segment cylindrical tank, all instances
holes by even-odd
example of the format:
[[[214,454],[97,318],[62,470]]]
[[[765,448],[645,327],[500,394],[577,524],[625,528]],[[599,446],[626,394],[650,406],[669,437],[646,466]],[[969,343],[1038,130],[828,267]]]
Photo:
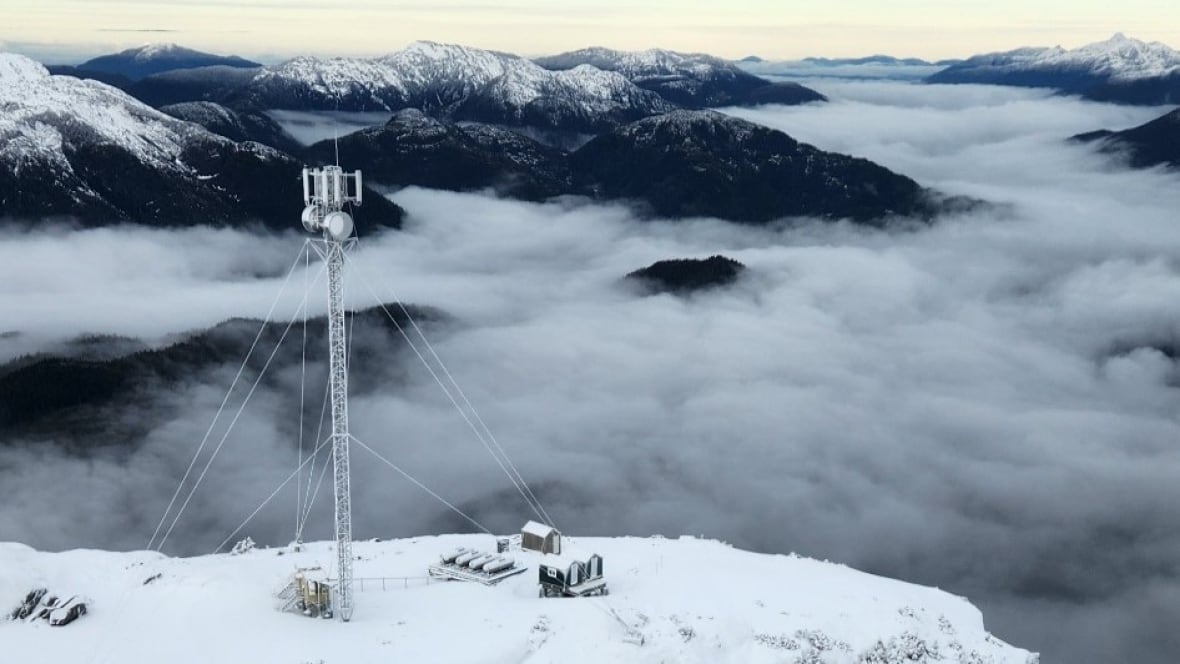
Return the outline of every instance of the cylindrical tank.
[[[495,556],[490,554],[484,554],[468,562],[468,567],[473,570],[479,570],[487,563],[495,559]]]
[[[502,557],[484,565],[483,570],[489,573],[494,573],[505,570],[511,567],[514,563],[512,558]]]

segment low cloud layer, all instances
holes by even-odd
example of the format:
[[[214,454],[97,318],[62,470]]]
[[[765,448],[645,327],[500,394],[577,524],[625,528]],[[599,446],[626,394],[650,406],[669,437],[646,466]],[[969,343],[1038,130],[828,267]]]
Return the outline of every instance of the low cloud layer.
[[[410,213],[404,232],[364,237],[354,255],[348,297],[353,307],[372,303],[365,282],[382,297],[436,306],[455,318],[432,333],[439,353],[564,531],[575,534],[702,534],[768,553],[794,551],[965,594],[981,607],[992,631],[1055,662],[1173,662],[1180,654],[1174,626],[1180,617],[1180,482],[1180,378],[1175,361],[1180,328],[1180,176],[1160,171],[1131,172],[1062,139],[1081,131],[1138,124],[1159,111],[1084,103],[1038,91],[825,81],[828,106],[733,111],[826,149],[867,157],[938,189],[1006,204],[915,232],[881,232],[801,221],[776,230],[708,221],[640,222],[625,207],[518,203],[408,188],[395,197]],[[89,330],[157,337],[235,315],[263,315],[302,240],[222,231],[109,231],[19,234],[0,243],[0,311],[24,313],[0,327],[26,331],[0,350]],[[228,366],[216,384],[191,384],[158,399],[174,415],[129,456],[70,461],[42,446],[0,445],[0,486],[23,499],[0,506],[0,537],[44,547],[143,547],[233,373]],[[426,373],[394,357],[405,378],[352,401],[355,434],[495,530],[511,530],[526,518],[525,506]],[[288,403],[299,376],[284,375],[287,387],[257,397],[174,536],[175,551],[211,550],[294,467],[297,412]],[[381,466],[365,462],[354,467],[357,536],[404,535],[464,527],[462,521]],[[624,274],[659,259],[719,253],[750,267],[736,287],[689,297],[638,296],[618,283]],[[244,532],[274,544],[291,538],[295,510],[293,489],[279,496]],[[306,535],[329,536],[328,493],[322,493]],[[284,299],[279,316],[293,313],[298,297]],[[76,487],[73,492],[45,494],[49,484]]]
[[[312,112],[281,110],[272,110],[267,114],[295,139],[306,146],[317,142],[342,136],[369,127],[383,125],[393,116],[389,112],[334,112],[330,111]]]

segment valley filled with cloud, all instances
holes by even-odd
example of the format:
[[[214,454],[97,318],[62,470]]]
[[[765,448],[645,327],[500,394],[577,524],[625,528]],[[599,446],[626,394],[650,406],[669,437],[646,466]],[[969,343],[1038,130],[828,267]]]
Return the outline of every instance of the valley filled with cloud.
[[[1093,103],[1038,90],[811,79],[830,104],[726,110],[826,150],[866,157],[938,191],[988,201],[987,207],[881,230],[798,218],[760,227],[707,219],[643,220],[625,205],[596,205],[574,198],[535,204],[409,187],[389,194],[408,213],[401,231],[367,232],[364,206],[356,214],[361,240],[351,256],[346,300],[355,310],[397,300],[441,312],[423,325],[439,355],[563,531],[573,535],[700,534],[766,553],[796,552],[966,595],[980,607],[997,636],[1064,661],[1170,662],[1179,651],[1180,579],[1177,574],[1180,509],[1180,372],[1180,176],[1164,170],[1136,171],[1067,138],[1085,131],[1136,126],[1168,110]],[[2,232],[0,310],[19,314],[0,323],[0,361],[66,348],[80,335],[118,335],[154,347],[239,316],[296,321],[285,343],[298,345],[305,286],[313,316],[327,310],[317,265],[298,262],[304,239],[295,218],[289,234],[221,230],[72,229],[64,225]],[[141,400],[100,411],[139,437],[81,453],[27,431],[0,441],[0,534],[39,548],[144,548],[238,368],[232,363],[138,392]],[[525,506],[413,353],[395,338],[372,341],[367,387],[350,404],[356,436],[495,531],[513,531],[528,517]],[[287,364],[252,397],[165,551],[188,554],[209,552],[296,467],[301,367]],[[356,537],[394,537],[470,528],[444,506],[354,449],[354,525]],[[622,277],[661,259],[716,255],[737,259],[748,268],[734,285],[684,296],[641,294]],[[289,486],[242,531],[261,543],[284,544],[294,536],[295,492]],[[323,387],[323,360],[306,373],[305,437],[312,440]],[[330,537],[330,497],[323,491],[304,538]]]

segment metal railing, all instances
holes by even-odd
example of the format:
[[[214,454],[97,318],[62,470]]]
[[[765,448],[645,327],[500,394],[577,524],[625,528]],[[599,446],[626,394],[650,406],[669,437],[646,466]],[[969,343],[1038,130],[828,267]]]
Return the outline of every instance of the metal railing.
[[[436,584],[444,580],[427,576],[419,576],[415,577],[353,577],[353,589],[359,592],[367,589],[384,591],[398,589],[407,589],[412,586]],[[327,579],[328,584],[336,588],[337,579]]]

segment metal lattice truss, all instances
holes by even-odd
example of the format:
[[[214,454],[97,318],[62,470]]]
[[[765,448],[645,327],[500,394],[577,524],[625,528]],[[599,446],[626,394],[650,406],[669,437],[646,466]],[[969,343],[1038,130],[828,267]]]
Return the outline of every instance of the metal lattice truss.
[[[343,301],[343,275],[344,245],[337,240],[327,240],[327,259],[329,290],[330,397],[332,421],[332,444],[335,496],[335,536],[337,549],[339,581],[336,603],[337,609],[343,620],[350,620],[352,612],[352,554],[348,411],[348,379],[347,342]]]
[[[342,211],[344,204],[360,203],[360,172],[346,174],[336,165],[314,170],[304,170],[304,197],[306,206],[302,218],[308,232],[322,233],[323,239],[312,243],[327,265],[329,289],[329,311],[330,391],[332,426],[331,436],[335,495],[335,534],[338,569],[338,585],[333,603],[336,612],[345,622],[351,619],[353,608],[352,584],[353,576],[348,411],[348,340],[346,335],[343,296],[344,253],[355,241],[351,217]],[[353,192],[349,191],[349,182],[353,184]]]

